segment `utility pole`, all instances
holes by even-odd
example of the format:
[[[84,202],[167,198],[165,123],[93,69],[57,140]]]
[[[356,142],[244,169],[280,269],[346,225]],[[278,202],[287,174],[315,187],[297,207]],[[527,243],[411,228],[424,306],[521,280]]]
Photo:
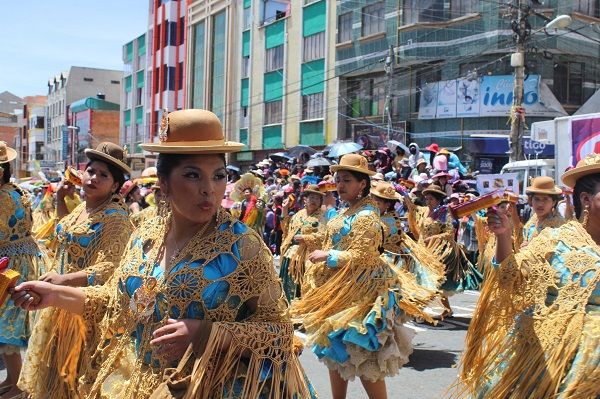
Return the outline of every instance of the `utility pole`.
[[[386,71],[388,78],[388,85],[386,102],[387,112],[387,141],[391,140],[392,124],[392,88],[394,68],[395,59],[394,58],[394,46],[390,44],[389,48],[389,52],[385,62],[386,66]]]
[[[517,37],[517,47],[516,52],[511,55],[511,66],[515,68],[514,79],[513,105],[511,109],[511,129],[509,137],[509,161],[513,162],[524,159],[523,154],[523,120],[525,112],[523,108],[524,86],[525,45],[527,37],[531,32],[531,28],[528,21],[529,9],[524,12],[525,0],[518,0],[517,13],[517,20],[512,22],[512,28]]]

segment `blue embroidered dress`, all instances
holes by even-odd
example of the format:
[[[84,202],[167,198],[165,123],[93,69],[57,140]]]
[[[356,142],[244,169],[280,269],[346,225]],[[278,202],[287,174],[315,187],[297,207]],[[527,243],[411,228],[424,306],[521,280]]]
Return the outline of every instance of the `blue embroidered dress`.
[[[459,393],[482,399],[510,398],[515,399],[543,399],[547,398],[568,399],[600,398],[600,385],[597,380],[600,375],[600,249],[578,221],[571,221],[558,228],[544,230],[517,254],[513,254],[499,264],[489,283],[485,285],[468,332],[459,388]]]
[[[303,290],[303,297],[292,304],[292,314],[306,327],[307,343],[313,346],[313,351],[328,368],[337,371],[345,380],[353,380],[356,376],[373,381],[397,374],[400,368],[407,362],[412,349],[412,339],[414,332],[402,325],[402,320],[407,317],[407,312],[418,312],[430,298],[423,299],[412,297],[403,284],[411,280],[411,276],[387,263],[379,254],[383,239],[379,211],[371,197],[361,200],[328,222],[326,235],[322,249],[330,254],[326,261],[314,264],[308,263]],[[413,277],[411,287],[419,290]]]
[[[121,196],[117,193],[106,203],[98,207],[81,222],[76,223],[86,206],[85,202],[79,205],[72,212],[61,219],[56,228],[56,253],[50,271],[62,274],[77,272],[84,272],[88,277],[88,285],[102,285],[109,279],[120,260],[131,231],[131,226],[126,206]],[[39,312],[39,319],[36,323],[25,359],[18,386],[29,393],[33,399],[65,399],[75,397],[76,393],[73,387],[82,364],[68,359],[78,359],[83,343],[81,328],[82,322],[80,317],[56,308],[48,308]],[[67,375],[66,379],[59,375],[64,371]],[[72,365],[63,371],[67,363]]]
[[[45,257],[31,234],[32,224],[32,218],[29,198],[20,188],[11,183],[4,183],[0,188],[0,207],[2,211],[0,218],[0,257],[9,257],[9,268],[20,273],[19,283],[24,281],[37,279],[43,273]],[[7,354],[18,353],[23,348],[27,346],[33,324],[34,313],[30,313],[19,308],[15,308],[11,300],[7,299],[4,303],[0,304],[0,354]]]
[[[147,398],[156,388],[166,367],[176,367],[159,357],[150,343],[153,331],[165,325],[169,319],[195,319],[213,321],[211,334],[197,370],[192,376],[195,397],[210,398],[271,398],[277,390],[283,397],[311,398],[316,397],[306,379],[294,349],[293,325],[286,314],[287,303],[273,264],[272,255],[258,234],[221,208],[218,216],[216,229],[206,234],[198,233],[171,262],[167,273],[155,261],[158,249],[162,247],[169,223],[160,218],[147,221],[142,228],[136,230],[128,244],[121,264],[110,281],[102,287],[87,287],[84,315],[91,359],[80,382],[80,392],[84,398]],[[230,348],[222,349],[223,339],[232,336]],[[246,358],[239,355],[247,349],[252,353]],[[183,371],[192,373],[191,361]]]

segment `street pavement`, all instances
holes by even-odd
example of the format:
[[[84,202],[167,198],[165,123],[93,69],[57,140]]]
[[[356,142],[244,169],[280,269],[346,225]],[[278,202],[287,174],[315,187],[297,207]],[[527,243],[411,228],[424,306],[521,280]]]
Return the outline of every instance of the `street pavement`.
[[[451,386],[457,375],[456,365],[463,349],[466,332],[480,294],[475,291],[467,291],[449,298],[454,312],[454,318],[439,322],[437,326],[407,322],[406,326],[415,330],[417,334],[413,340],[414,349],[407,364],[400,370],[398,375],[386,379],[388,398],[415,399],[438,399],[443,398],[447,390]],[[305,370],[321,399],[328,399],[332,398],[329,383],[328,369],[316,359],[310,348],[306,348],[300,358]],[[368,399],[359,379],[349,383],[347,399]],[[6,378],[6,371],[0,355],[0,382]],[[441,308],[433,308],[433,313],[441,313]],[[297,333],[301,338],[303,334]]]

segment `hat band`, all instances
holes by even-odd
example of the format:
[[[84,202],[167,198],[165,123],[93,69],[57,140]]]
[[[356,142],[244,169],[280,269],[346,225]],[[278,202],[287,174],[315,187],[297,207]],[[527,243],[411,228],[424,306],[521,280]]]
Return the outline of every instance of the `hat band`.
[[[221,146],[226,145],[226,144],[225,140],[206,140],[204,141],[189,141],[171,142],[165,141],[160,143],[160,145],[165,146],[183,146],[181,145],[190,146],[203,146],[207,147],[216,146]]]
[[[7,154],[5,155],[0,155],[0,161],[4,161],[8,160],[8,156]]]

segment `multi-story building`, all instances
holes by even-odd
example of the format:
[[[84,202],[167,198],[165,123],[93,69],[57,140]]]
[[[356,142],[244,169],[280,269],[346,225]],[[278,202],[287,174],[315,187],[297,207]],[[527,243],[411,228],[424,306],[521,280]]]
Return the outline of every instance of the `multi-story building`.
[[[144,153],[138,145],[153,138],[154,129],[151,121],[152,117],[151,98],[147,83],[152,81],[152,70],[147,68],[147,35],[143,34],[125,45],[123,53],[124,57],[124,83],[122,87],[120,143],[128,147],[132,170],[136,174],[144,168]]]
[[[513,28],[517,19],[517,3],[522,4],[522,15],[527,16],[525,63],[526,71],[525,96],[526,124],[575,112],[598,87],[598,34],[592,28],[600,22],[597,3],[581,0],[547,0],[541,5],[526,1],[492,2],[473,0],[393,1],[365,2],[337,1],[337,20],[336,70],[340,80],[340,127],[346,137],[356,139],[366,137],[371,144],[376,145],[386,138],[404,139],[404,132],[410,133],[407,139],[425,145],[435,142],[442,147],[462,147],[461,158],[474,169],[479,169],[481,159],[493,162],[493,171],[498,170],[507,160],[509,121],[512,102],[514,69],[511,65],[511,56],[516,48]],[[561,14],[572,15],[573,21],[569,30],[547,31],[542,30],[547,21]],[[393,52],[386,63],[391,45]]]
[[[96,148],[99,143],[104,142],[112,142],[119,145],[123,145],[120,139],[120,104],[106,101],[103,94],[99,94],[94,97],[88,97],[74,102],[70,104],[68,122],[69,120],[68,138],[69,154],[68,163],[76,166],[79,170],[83,170],[88,160],[85,154],[85,149],[90,148]]]
[[[188,71],[188,101],[190,107],[210,109],[220,117],[228,139],[241,141],[247,145],[245,151],[236,154],[233,162],[240,163],[264,158],[267,154],[298,145],[323,146],[337,137],[337,107],[326,106],[337,99],[337,80],[334,73],[335,4],[326,0],[312,1],[258,1],[197,0],[190,2],[189,10]]]
[[[64,170],[66,163],[72,155],[69,151],[69,134],[72,129],[68,129],[69,123],[69,105],[73,102],[102,93],[106,100],[119,104],[120,102],[122,71],[79,67],[71,67],[69,71],[64,71],[48,81],[48,88],[46,122],[46,128],[47,132],[44,156],[44,160],[53,164],[57,170]]]
[[[43,171],[48,166],[43,163],[44,146],[46,139],[46,125],[45,121],[46,109],[46,97],[40,95],[36,96],[30,96],[23,98],[23,109],[20,135],[19,155],[17,162],[16,169],[20,176],[32,176],[37,171]]]
[[[0,140],[5,142],[10,146],[16,145],[15,140],[16,136],[18,136],[18,129],[19,125],[18,116],[22,113],[23,99],[9,92],[6,91],[0,94]]]

